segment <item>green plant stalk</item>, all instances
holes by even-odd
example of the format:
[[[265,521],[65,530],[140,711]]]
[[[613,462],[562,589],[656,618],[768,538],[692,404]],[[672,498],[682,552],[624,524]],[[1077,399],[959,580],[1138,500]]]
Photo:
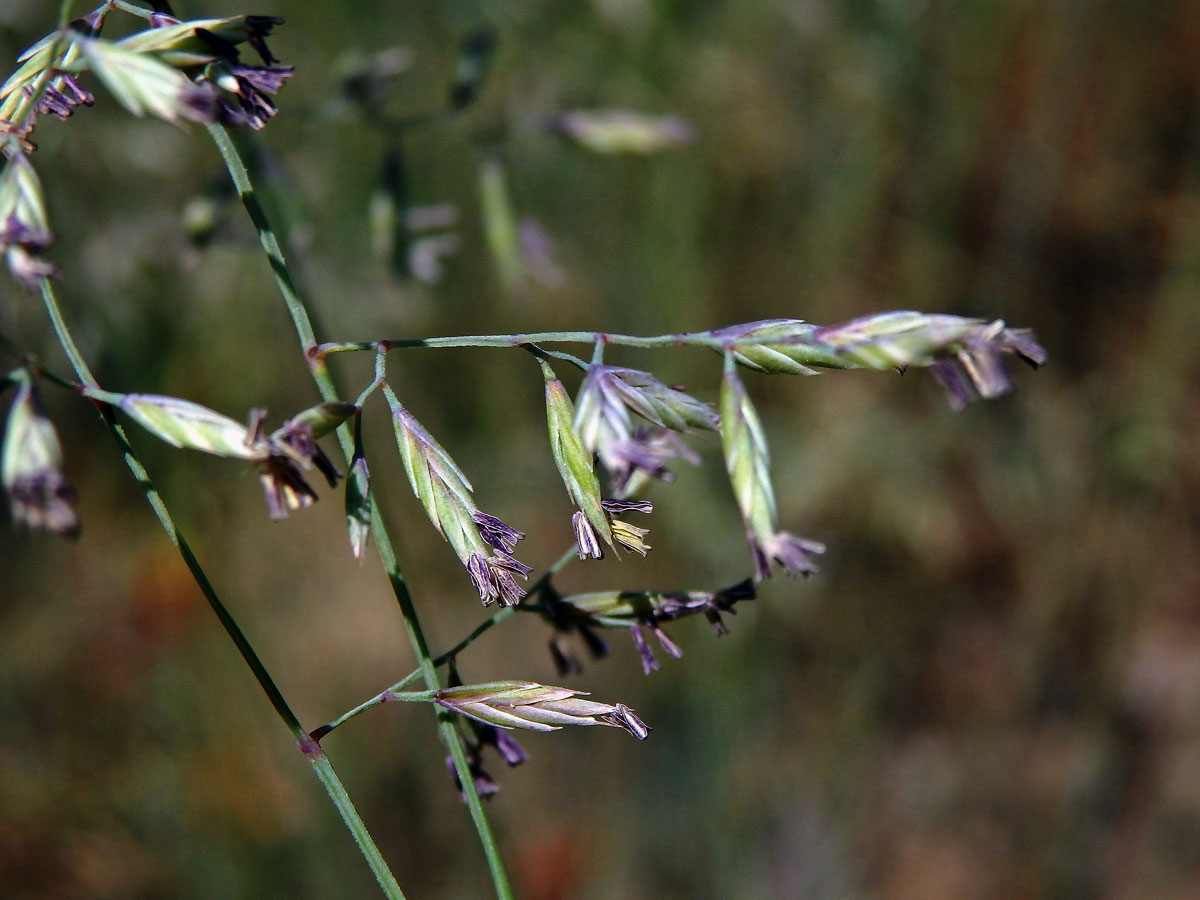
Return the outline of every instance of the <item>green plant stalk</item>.
[[[761,337],[719,338],[708,332],[679,333],[653,336],[644,336],[592,331],[547,331],[528,333],[452,336],[359,342],[327,342],[315,347],[315,354],[321,357],[334,353],[376,350],[381,346],[387,349],[416,348],[508,348],[525,347],[532,344],[561,343],[609,344],[648,349],[688,346],[704,347],[723,352],[731,348],[766,344],[785,345],[792,349],[807,351],[807,355],[796,358],[803,365],[837,369],[858,368],[855,364],[838,358],[829,347],[815,340],[802,338],[777,338],[765,340]]]
[[[462,651],[490,629],[516,612],[527,611],[544,611],[544,606],[523,603],[519,605],[499,609],[481,623],[453,647],[433,660],[433,664],[438,667],[451,661]],[[421,676],[422,670],[418,668],[374,697],[353,708],[312,733],[316,737],[321,738],[347,721],[368,710],[396,698],[389,695],[401,690]],[[533,595],[569,562],[577,557],[577,550],[573,545],[531,585],[527,593]]]
[[[221,600],[133,449],[123,428],[108,405],[95,403],[99,415],[120,448],[127,466],[142,489],[155,515],[218,619],[263,690],[276,713],[292,734],[337,809],[386,896],[395,900],[404,900],[404,895],[324,751],[309,737],[235,619]],[[99,390],[99,385],[73,339],[49,280],[42,277],[40,284],[44,304],[60,344],[81,384]]]
[[[115,8],[148,20],[152,11],[123,0],[109,0]]]
[[[339,394],[322,356],[318,352],[311,319],[292,278],[276,236],[256,195],[244,162],[227,131],[219,125],[208,125],[207,129],[225,164],[236,190],[258,232],[259,239],[291,318],[314,381],[322,398],[327,401],[338,401]],[[438,727],[442,738],[450,751],[468,808],[484,852],[497,895],[500,900],[513,900],[514,896],[497,843],[474,783],[462,738],[448,712],[438,711]],[[419,618],[388,532],[372,498],[371,534],[400,609],[409,641],[418,659],[421,675],[428,689],[437,690],[441,685]],[[348,427],[342,426],[336,432],[346,460],[353,456],[353,439]]]

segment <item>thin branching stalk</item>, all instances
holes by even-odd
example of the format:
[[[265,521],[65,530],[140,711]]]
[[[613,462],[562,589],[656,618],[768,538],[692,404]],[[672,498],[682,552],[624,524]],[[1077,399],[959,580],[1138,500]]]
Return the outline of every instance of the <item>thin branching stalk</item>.
[[[208,131],[219,151],[241,200],[258,231],[259,239],[287,308],[318,390],[325,401],[339,400],[339,393],[317,347],[312,321],[284,258],[277,237],[256,195],[245,164],[227,131],[219,125],[209,125]],[[500,900],[511,900],[514,896],[496,840],[478,794],[461,734],[447,712],[438,712],[439,731],[452,757],[466,803],[485,854],[497,895]],[[402,614],[408,638],[418,660],[422,679],[430,691],[441,687],[437,669],[388,531],[372,498],[371,534]],[[353,457],[353,438],[350,429],[344,426],[336,432],[346,460]]]
[[[304,729],[238,623],[220,598],[150,478],[109,405],[95,403],[101,418],[120,448],[127,466],[142,489],[151,508],[226,632],[235,645],[277,714],[289,730],[337,809],[386,896],[398,900],[404,900],[404,895],[325,753]],[[43,301],[59,342],[81,384],[97,390],[99,385],[77,346],[63,316],[49,279],[41,278],[40,285]]]
[[[546,331],[526,333],[452,336],[357,342],[328,342],[317,345],[316,354],[322,357],[334,353],[375,350],[382,344],[388,349],[419,348],[510,348],[536,344],[561,343],[607,344],[647,349],[688,346],[705,347],[720,351],[739,346],[750,346],[765,343],[762,337],[720,337],[708,332],[688,332],[649,336],[590,331]],[[818,343],[792,340],[788,344],[801,350],[810,349],[811,358],[801,360],[807,365],[846,368],[848,364],[832,365],[829,350]]]
[[[539,604],[524,602],[519,605],[499,609],[481,623],[453,647],[434,659],[433,664],[438,667],[453,661],[460,653],[486,632],[516,612],[541,612],[546,608]],[[402,690],[421,676],[422,670],[418,668],[374,697],[362,703],[312,732],[312,736],[318,740],[351,719],[379,705],[395,698],[391,695]],[[530,586],[528,593],[533,596],[570,562],[578,558],[576,547],[573,545]]]

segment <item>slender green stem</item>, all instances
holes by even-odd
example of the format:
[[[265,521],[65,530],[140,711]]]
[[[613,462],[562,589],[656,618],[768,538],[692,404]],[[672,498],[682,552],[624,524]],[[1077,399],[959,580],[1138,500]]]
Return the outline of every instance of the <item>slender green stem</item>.
[[[404,895],[372,837],[365,823],[359,815],[349,795],[329,759],[315,741],[310,740],[305,749],[305,755],[313,766],[314,772],[334,804],[378,882],[385,896],[392,900],[406,900]]]
[[[375,707],[394,699],[392,693],[401,690],[409,684],[421,677],[422,671],[418,668],[403,679],[369,700],[353,708],[332,721],[314,730],[310,735],[314,740],[318,741],[335,729],[351,719]]]
[[[400,691],[389,691],[389,698],[394,701],[413,702],[432,702],[436,697],[439,692],[427,690],[425,691],[402,692]]]
[[[334,353],[376,350],[382,345],[389,349],[414,348],[511,348],[537,344],[567,343],[608,344],[642,348],[661,348],[687,346],[704,347],[723,352],[731,348],[760,345],[786,346],[798,362],[805,365],[842,369],[856,367],[853,363],[839,357],[827,346],[804,335],[797,335],[764,339],[760,337],[716,337],[710,332],[694,332],[649,336],[587,331],[548,331],[529,333],[454,336],[358,342],[327,342],[316,347],[314,353],[321,358]]]
[[[499,609],[481,623],[456,645],[433,660],[433,665],[439,667],[453,660],[458,654],[490,629],[516,612],[543,612],[545,607],[537,604],[523,603],[519,605]],[[318,740],[347,721],[368,710],[394,699],[391,695],[421,677],[422,669],[418,668],[379,694],[343,714],[329,723],[312,732],[312,736]],[[577,550],[573,545],[530,586],[528,593],[532,596],[573,559],[577,558]]]
[[[361,408],[372,393],[384,384],[383,380],[376,378],[359,394],[355,401],[355,405]]]
[[[402,892],[325,754],[307,734],[234,617],[223,603],[140,461],[110,406],[97,402],[97,410],[122,452],[127,466],[141,487],[157,518],[223,627],[264,692],[276,713],[290,731],[330,797],[387,897],[404,900]],[[98,383],[79,350],[66,324],[50,282],[43,277],[40,286],[45,306],[59,341],[81,383],[91,389],[99,391]]]
[[[44,368],[38,360],[28,354],[14,341],[5,334],[0,333],[0,349],[11,356],[19,362],[20,366],[38,376],[46,379],[60,387],[74,391],[79,388],[78,383],[70,381]]]
[[[288,310],[315,383],[323,399],[329,401],[338,400],[338,391],[317,347],[311,320],[284,259],[278,240],[256,195],[245,165],[226,129],[210,124],[208,131],[219,151],[241,200],[258,231],[260,241]],[[502,900],[511,900],[513,894],[498,846],[474,783],[462,738],[448,714],[438,712],[439,731],[451,754],[467,805],[486,858],[497,895]],[[418,659],[420,671],[427,688],[435,690],[440,687],[438,676],[420,621],[386,526],[372,499],[371,534],[400,609],[409,641]],[[347,461],[353,456],[353,439],[349,428],[341,426],[336,434]]]
[[[493,627],[516,612],[540,611],[541,607],[535,607],[527,602],[522,604],[498,610],[482,622],[458,643],[435,659],[433,664],[440,666],[454,659],[460,652]],[[570,562],[578,557],[578,550],[573,545],[536,580],[529,587],[527,594],[531,596],[537,593],[556,574]],[[400,686],[393,686],[393,691]]]
[[[260,243],[266,255],[279,290],[283,298],[318,387],[325,400],[338,400],[336,389],[323,364],[315,355],[316,341],[311,317],[299,293],[283,256],[282,250],[264,210],[255,193],[247,168],[227,131],[220,125],[213,124],[206,126],[210,136],[216,144],[246,210],[258,232]]]
[[[588,368],[587,362],[572,354],[563,351],[545,350],[534,344],[530,344],[525,347],[542,358],[553,358],[565,361],[579,369],[586,372]]]
[[[93,376],[87,363],[75,342],[63,317],[50,281],[43,277],[40,281],[40,289],[47,312],[60,344],[76,376],[82,384],[95,389],[99,389],[99,384]]]

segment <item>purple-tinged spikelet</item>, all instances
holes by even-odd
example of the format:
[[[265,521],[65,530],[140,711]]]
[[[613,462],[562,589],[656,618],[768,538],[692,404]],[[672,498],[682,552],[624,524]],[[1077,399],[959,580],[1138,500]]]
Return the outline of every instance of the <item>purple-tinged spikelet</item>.
[[[479,510],[475,503],[471,484],[450,456],[399,401],[389,387],[385,389],[385,395],[392,410],[396,436],[410,484],[432,523],[449,543],[466,569],[472,584],[485,606],[497,601],[502,606],[517,605],[525,594],[516,578],[526,579],[532,569],[512,557],[517,544],[525,535],[496,517]]]
[[[727,355],[721,393],[721,431],[724,454],[731,485],[745,524],[747,537],[755,567],[755,578],[761,580],[771,576],[772,564],[780,564],[790,575],[807,575],[817,570],[812,557],[824,552],[825,546],[819,542],[795,536],[778,528],[775,498],[770,478],[770,464],[765,435],[755,409],[736,372],[733,355]]]
[[[0,481],[7,496],[13,520],[33,528],[46,529],[60,536],[73,537],[78,535],[79,525],[74,488],[63,471],[61,446],[54,426],[41,410],[31,379],[23,374],[18,383],[17,393],[10,408],[0,452]]]

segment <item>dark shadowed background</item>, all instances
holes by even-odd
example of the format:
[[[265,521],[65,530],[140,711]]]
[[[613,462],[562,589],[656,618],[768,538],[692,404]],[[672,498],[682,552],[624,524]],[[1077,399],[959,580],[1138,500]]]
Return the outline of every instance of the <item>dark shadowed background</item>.
[[[745,377],[770,437],[783,527],[830,544],[818,576],[769,582],[717,641],[700,618],[668,628],[686,654],[647,678],[626,635],[612,634],[613,654],[566,683],[633,706],[656,730],[643,745],[610,728],[522,737],[532,759],[517,769],[490,768],[504,789],[488,806],[524,900],[624,898],[922,898],[1186,898],[1200,896],[1200,411],[1196,341],[1200,328],[1200,3],[893,0],[382,2],[178,0],[180,15],[283,14],[271,49],[297,69],[256,147],[264,199],[290,223],[290,249],[327,340],[571,328],[657,333],[784,316],[829,323],[892,307],[972,315],[1033,328],[1051,357],[1041,373],[1017,372],[1017,394],[953,414],[927,372]],[[81,495],[83,535],[75,544],[0,526],[0,894],[14,898],[362,898],[376,889],[334,811],[166,541],[92,410],[50,386],[43,391]],[[241,208],[224,208],[223,169],[203,130],[128,118],[95,84],[97,107],[36,131],[66,314],[105,388],[186,396],[240,419],[255,405],[281,418],[317,400],[268,269]],[[199,556],[309,728],[366,699],[414,668],[400,617],[373,556],[357,565],[347,548],[340,493],[279,524],[268,521],[254,474],[241,464],[169,448],[140,430],[131,436]],[[547,450],[540,373],[519,350],[393,352],[389,370],[400,397],[472,477],[482,507],[529,533],[520,558],[542,570],[569,545],[569,507]],[[414,900],[489,896],[486,867],[425,708],[390,704],[348,725],[324,742],[405,890]],[[751,570],[715,440],[700,466],[653,490],[651,556],[570,567],[560,589],[722,588]],[[449,647],[483,618],[477,597],[404,483],[385,412],[372,405],[365,431],[376,484],[435,650]],[[380,191],[389,138],[340,99],[352,59],[396,47],[409,54],[377,114],[411,118],[443,106],[463,37],[486,25],[498,39],[492,72],[467,110],[391,138],[391,201]],[[645,157],[597,155],[545,132],[550,115],[603,107],[681,116],[695,129],[692,142]],[[557,681],[540,621],[517,615],[461,655],[463,678]],[[553,246],[506,285],[482,225],[480,171],[503,172],[514,213]],[[457,222],[420,228],[407,239],[456,236],[436,283],[413,277],[403,248],[379,246],[389,215],[448,203]],[[7,278],[0,286],[0,329],[65,371],[39,300]],[[703,350],[609,354],[715,400],[721,360]],[[55,3],[0,0],[0,56],[9,61],[52,27]],[[371,378],[367,356],[334,361],[348,399]]]

